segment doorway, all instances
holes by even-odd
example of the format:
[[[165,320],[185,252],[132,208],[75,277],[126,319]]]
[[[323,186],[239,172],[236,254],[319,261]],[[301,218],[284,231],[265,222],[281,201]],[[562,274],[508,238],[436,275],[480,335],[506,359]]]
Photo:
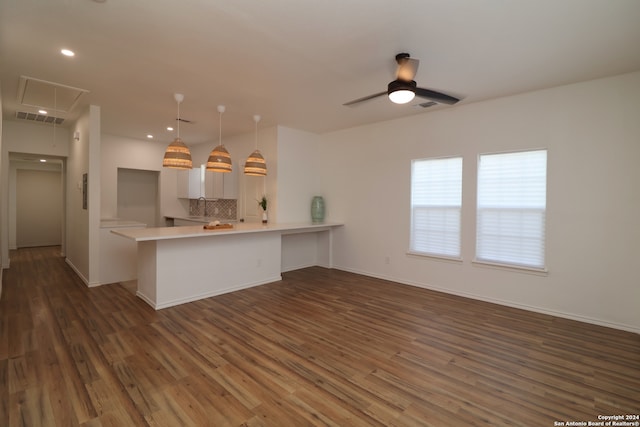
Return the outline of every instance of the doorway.
[[[17,248],[26,247],[62,245],[62,238],[63,201],[62,176],[61,170],[48,170],[16,169],[16,244]]]

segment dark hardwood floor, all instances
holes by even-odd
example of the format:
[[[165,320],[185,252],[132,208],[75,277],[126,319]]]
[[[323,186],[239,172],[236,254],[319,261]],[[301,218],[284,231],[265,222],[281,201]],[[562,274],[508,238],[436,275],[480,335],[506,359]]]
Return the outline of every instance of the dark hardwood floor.
[[[478,425],[555,426],[554,422],[598,421],[598,416],[640,413],[640,335],[480,302],[344,272],[314,267],[284,274],[283,281],[155,312],[124,286],[117,284],[88,289],[58,254],[60,248],[35,248],[11,251],[11,268],[4,271],[3,295],[0,304],[0,416],[1,426],[306,426],[455,426]]]

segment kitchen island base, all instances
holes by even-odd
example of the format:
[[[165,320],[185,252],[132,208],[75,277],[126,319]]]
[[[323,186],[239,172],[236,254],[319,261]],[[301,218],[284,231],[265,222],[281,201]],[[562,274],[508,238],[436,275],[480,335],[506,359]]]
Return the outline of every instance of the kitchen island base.
[[[340,224],[322,225],[288,225],[251,226],[244,223],[233,230],[207,231],[199,227],[161,228],[136,231],[114,230],[113,233],[138,242],[138,262],[137,295],[152,307],[157,310],[234,291],[281,280],[281,274],[283,270],[282,251],[283,237],[293,234],[306,234],[318,243],[318,260],[321,265],[331,267],[332,228]]]

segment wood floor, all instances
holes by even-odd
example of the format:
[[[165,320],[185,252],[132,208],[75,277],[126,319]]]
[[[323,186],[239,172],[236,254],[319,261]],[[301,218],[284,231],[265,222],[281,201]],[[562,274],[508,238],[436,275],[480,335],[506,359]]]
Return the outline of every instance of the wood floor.
[[[455,426],[482,425],[553,426],[555,422],[598,421],[598,416],[640,413],[640,335],[479,302],[343,272],[314,267],[285,274],[283,281],[155,312],[120,284],[87,289],[58,254],[59,248],[31,248],[11,252],[11,268],[4,271],[3,295],[0,304],[0,426],[306,426]]]

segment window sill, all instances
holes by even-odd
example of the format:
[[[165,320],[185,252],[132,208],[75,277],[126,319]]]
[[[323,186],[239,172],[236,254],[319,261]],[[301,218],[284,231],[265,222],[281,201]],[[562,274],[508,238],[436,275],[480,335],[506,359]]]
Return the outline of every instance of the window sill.
[[[480,267],[499,269],[500,270],[516,272],[541,276],[548,276],[548,270],[545,268],[539,268],[522,266],[510,264],[505,264],[493,262],[474,259],[472,262],[473,265]]]
[[[417,257],[424,258],[428,258],[436,260],[457,263],[462,263],[463,259],[459,257],[453,257],[449,256],[432,254],[420,252],[410,251],[410,250],[406,252],[407,255]]]

